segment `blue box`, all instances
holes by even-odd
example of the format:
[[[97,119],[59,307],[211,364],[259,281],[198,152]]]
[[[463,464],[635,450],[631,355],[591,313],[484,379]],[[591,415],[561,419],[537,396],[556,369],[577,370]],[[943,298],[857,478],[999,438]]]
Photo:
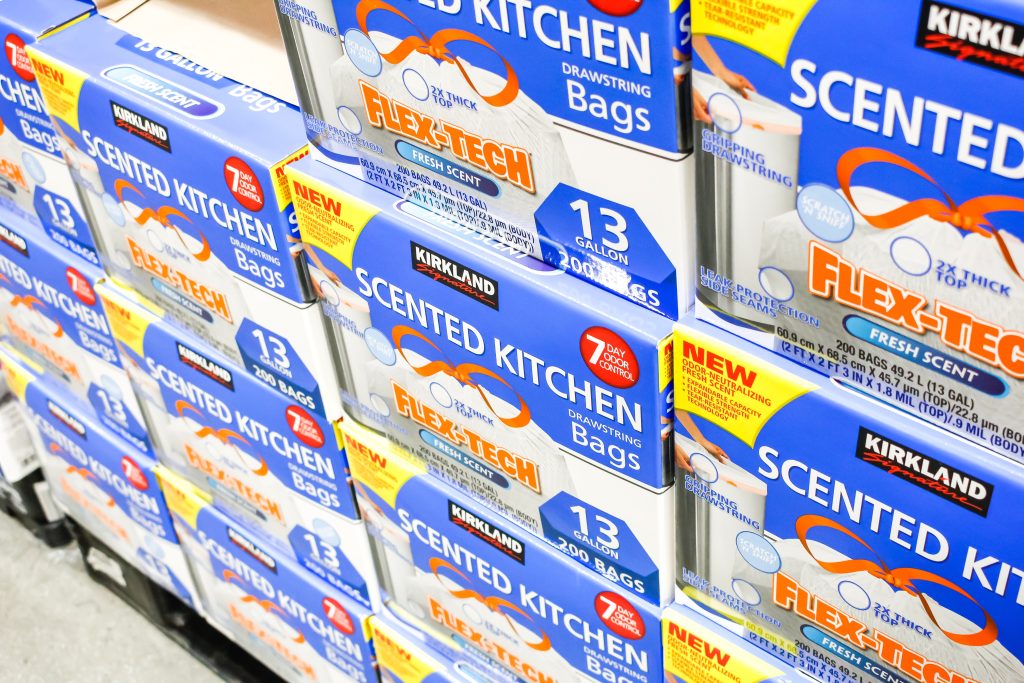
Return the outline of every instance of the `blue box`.
[[[94,265],[99,264],[95,241],[79,200],[72,177],[62,154],[63,139],[56,132],[45,108],[38,81],[25,47],[89,16],[93,10],[92,4],[75,0],[32,0],[6,3],[0,16],[0,33],[4,38],[4,59],[0,61],[0,205],[5,211],[16,213],[47,232],[53,240]]]
[[[165,500],[154,471],[156,463],[151,456],[137,450],[99,423],[94,416],[47,378],[41,369],[4,343],[0,345],[0,359],[8,385],[25,407],[29,421],[34,429],[43,469],[53,497],[66,514],[98,538],[113,551],[161,587],[196,609],[202,609]]]
[[[129,378],[121,365],[111,326],[96,290],[97,283],[105,276],[102,271],[63,249],[60,242],[14,214],[0,211],[0,328],[14,347],[38,364],[71,395],[94,411],[103,424],[141,450],[151,451],[152,445]]]
[[[55,125],[69,141],[65,149],[109,273],[161,307],[171,319],[282,392],[308,394],[317,412],[332,420],[340,417],[340,403],[333,391],[338,378],[327,351],[332,343],[314,305],[304,261],[299,255],[298,234],[283,168],[307,152],[299,113],[289,105],[125,32],[96,15],[28,49]]]
[[[332,683],[368,683],[377,681],[369,620],[372,613],[268,544],[263,537],[214,508],[198,489],[162,466],[159,475],[210,622],[289,683],[312,681]]]
[[[373,0],[278,0],[279,16],[310,138],[318,157],[404,199],[517,248],[672,318],[689,310],[693,301],[693,176],[689,82],[689,0],[595,0],[591,2],[519,3],[469,1],[409,2]]]
[[[491,662],[529,681],[609,680],[647,682],[661,679],[662,667],[660,609],[583,568],[515,524],[500,517],[427,473],[423,467],[387,440],[355,424],[346,424],[344,434],[360,505],[377,551],[386,606],[403,620],[440,640],[479,650]]]
[[[1019,421],[1024,407],[1024,201],[1024,130],[1018,108],[1024,6],[1008,0],[894,2],[788,1],[772,4],[779,12],[774,21],[730,18],[718,0],[694,2],[694,91],[707,102],[697,155],[699,315],[821,372],[855,383],[886,401],[1006,455],[1024,459],[1024,432]]]
[[[672,561],[669,455],[671,451],[671,321],[466,228],[455,227],[416,206],[308,158],[288,167],[291,187],[314,282],[343,349],[345,402],[350,415],[394,439],[431,471],[621,585],[657,604],[669,602],[672,582],[664,570]]]
[[[1009,681],[1024,678],[1024,550],[1009,538],[1024,521],[1019,501],[1024,493],[1024,471],[1018,464],[887,405],[860,391],[811,371],[712,326],[694,321],[679,327],[676,338],[676,400],[679,510],[679,584],[682,594],[711,596],[750,640],[787,657],[814,677],[838,681]]]
[[[376,603],[378,591],[367,535],[356,508],[344,451],[334,424],[285,397],[234,366],[214,350],[158,316],[136,292],[106,282],[97,291],[110,315],[123,362],[143,406],[162,464],[201,487],[228,514],[260,532],[294,557],[305,567],[366,606]]]

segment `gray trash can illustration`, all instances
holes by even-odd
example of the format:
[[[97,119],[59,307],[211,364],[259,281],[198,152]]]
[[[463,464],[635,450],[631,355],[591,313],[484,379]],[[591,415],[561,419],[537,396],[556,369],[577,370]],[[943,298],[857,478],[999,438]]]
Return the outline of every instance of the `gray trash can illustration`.
[[[303,112],[333,127],[334,134],[326,130],[319,130],[314,141],[326,153],[336,156],[335,161],[342,161],[355,165],[359,163],[351,146],[338,137],[358,133],[358,126],[353,113],[339,109],[334,99],[334,92],[329,88],[317,89],[309,85],[317,82],[316,70],[324,64],[335,64],[345,58],[345,36],[333,35],[289,16],[285,11],[278,11],[280,26],[300,105]],[[314,17],[334,17],[334,8],[332,0],[304,0],[302,5]]]
[[[773,283],[771,276],[762,277],[760,266],[763,225],[765,221],[795,208],[802,122],[800,115],[754,92],[748,93],[749,99],[739,95],[718,78],[699,71],[693,71],[693,87],[707,102],[713,125],[697,121],[696,160],[697,218],[697,251],[701,278],[712,272],[742,287],[741,297],[753,305],[736,301],[736,290],[718,291],[703,285],[698,291],[702,301],[711,308],[760,328],[771,328],[770,298],[785,300],[793,295]]]
[[[767,498],[767,484],[731,461],[720,462],[700,450],[691,454],[692,478],[693,486],[676,485],[679,493],[677,534],[678,562],[682,569],[681,575],[689,571],[745,603],[758,604],[767,594],[765,590],[770,584],[770,575],[747,572],[749,564],[740,550],[745,535],[753,535],[754,546],[762,541]]]

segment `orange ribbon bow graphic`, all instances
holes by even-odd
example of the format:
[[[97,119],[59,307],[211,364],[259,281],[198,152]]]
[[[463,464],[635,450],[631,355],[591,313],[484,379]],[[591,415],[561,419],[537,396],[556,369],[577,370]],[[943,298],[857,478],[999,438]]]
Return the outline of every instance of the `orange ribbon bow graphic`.
[[[823,569],[833,574],[845,574],[863,571],[885,582],[895,590],[901,590],[919,599],[923,608],[931,621],[947,638],[958,644],[976,647],[988,645],[996,640],[998,633],[997,625],[987,611],[965,590],[943,577],[928,571],[910,567],[889,568],[869,544],[844,526],[826,517],[815,515],[803,515],[796,522],[795,529],[798,538],[809,556]],[[932,583],[949,589],[978,605],[985,617],[985,624],[978,632],[965,634],[946,631],[939,624],[926,594],[918,587],[916,583]],[[875,559],[850,559],[835,561],[824,561],[816,557],[810,549],[807,538],[808,532],[819,527],[835,530],[852,539],[871,552]]]
[[[382,0],[362,0],[357,7],[356,15],[361,31],[369,37],[368,20],[372,13],[379,11],[395,15],[406,21],[418,35],[412,35],[403,39],[392,51],[381,55],[384,60],[393,65],[400,63],[413,53],[425,54],[440,62],[452,64],[458,68],[467,84],[485,102],[495,107],[503,107],[514,101],[518,95],[520,89],[518,76],[511,65],[500,52],[488,42],[467,31],[459,29],[443,29],[428,38],[407,15],[397,8]],[[450,45],[460,42],[467,42],[482,46],[497,55],[506,69],[506,81],[504,87],[497,93],[486,95],[480,92],[461,60],[451,52]]]
[[[433,556],[429,563],[431,571],[440,584],[454,597],[461,600],[469,599],[478,601],[489,610],[502,617],[527,646],[536,651],[545,651],[551,649],[550,637],[541,629],[539,641],[536,634],[517,622],[511,613],[517,614],[535,624],[533,617],[523,609],[507,600],[498,596],[485,596],[471,587],[473,582],[461,570],[442,558]],[[452,589],[449,584],[458,586]]]
[[[19,306],[23,306],[34,312],[36,311],[36,306],[46,308],[45,304],[35,296],[30,294],[24,295],[14,295],[11,299],[10,304],[13,309]],[[52,321],[56,328],[52,336],[55,338],[59,338],[63,337],[64,333],[62,326],[56,321]]]
[[[863,147],[850,150],[839,159],[836,170],[839,186],[851,206],[860,213],[869,224],[879,229],[889,229],[901,226],[917,218],[927,217],[940,222],[946,222],[963,231],[978,234],[995,240],[1006,263],[1018,278],[1024,280],[1000,231],[991,224],[987,217],[988,213],[1003,212],[1024,212],[1024,198],[1001,195],[989,195],[972,198],[958,205],[944,189],[925,171],[913,163],[893,153],[877,148]],[[853,175],[860,167],[875,163],[886,164],[907,170],[928,182],[942,195],[942,200],[927,197],[911,201],[890,211],[875,215],[866,215],[859,208],[852,197],[850,184]]]
[[[191,223],[191,219],[177,208],[165,205],[155,210],[148,207],[143,208],[133,219],[137,225],[144,225],[151,219],[155,220],[165,228],[174,232],[184,248],[188,249],[183,231],[171,222],[172,215]],[[146,199],[145,195],[136,187],[126,180],[118,178],[115,182],[115,190],[118,200],[130,217],[131,213],[128,209],[124,195],[126,190],[133,192],[142,200]],[[205,236],[200,233],[202,245],[198,252],[190,252],[194,258],[201,262],[207,261],[211,255],[211,248]]]
[[[296,635],[291,638],[295,643],[302,644],[306,640],[303,633],[289,624],[286,620],[287,614],[280,606],[270,599],[261,599],[253,595],[248,593],[246,585],[240,576],[230,569],[222,569],[222,576],[227,583],[233,583],[239,586],[246,594],[240,599],[243,603],[259,605],[265,612],[274,616],[287,625]]]
[[[464,363],[455,365],[445,357],[441,349],[424,334],[408,326],[400,325],[392,330],[392,341],[406,363],[420,376],[427,377],[442,373],[455,379],[465,386],[476,389],[491,412],[506,426],[519,429],[529,424],[531,420],[530,410],[525,401],[504,378],[488,368],[474,363]],[[492,378],[512,391],[519,401],[519,412],[514,416],[502,417],[492,405],[483,386],[474,377],[479,376]],[[403,340],[407,337],[414,337],[423,341],[442,355],[442,359],[429,361],[419,366],[414,365],[405,354]]]
[[[95,473],[85,467],[77,466],[66,462],[65,474],[76,475],[87,481],[98,479]],[[64,449],[55,442],[50,442],[48,449],[53,454],[58,456]],[[107,498],[106,507],[114,507],[116,503],[115,499],[106,492],[101,491]]]
[[[26,295],[17,295],[11,298],[11,303],[12,307],[16,307],[22,305],[34,311],[36,305],[43,306],[45,307],[39,299],[33,295],[28,294]]]
[[[246,445],[251,445],[241,434],[227,428],[217,429],[204,424],[198,419],[192,418],[200,424],[200,429],[195,432],[195,436],[202,438],[212,437],[227,446],[232,446],[231,441],[234,440]],[[178,400],[175,404],[175,409],[179,417],[185,418],[185,412],[191,412],[201,418],[202,414],[196,407],[183,400]],[[269,470],[267,463],[262,457],[257,456],[261,465],[255,469],[249,468],[256,476],[265,476]]]

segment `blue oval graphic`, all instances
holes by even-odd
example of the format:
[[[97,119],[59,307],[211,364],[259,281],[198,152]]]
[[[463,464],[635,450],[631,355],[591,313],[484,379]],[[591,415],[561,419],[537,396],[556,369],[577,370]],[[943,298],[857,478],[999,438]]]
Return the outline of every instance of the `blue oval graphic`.
[[[398,141],[395,145],[398,152],[403,158],[412,163],[416,164],[437,174],[492,197],[497,197],[500,191],[495,182],[475,172],[453,163],[433,153],[404,141]]]
[[[857,315],[849,315],[842,321],[847,332],[854,337],[897,356],[994,397],[1001,397],[1007,394],[1009,390],[1007,384],[999,377],[987,371],[910,337],[873,322]]]
[[[150,281],[154,289],[184,309],[208,323],[213,322],[213,315],[199,304],[187,298],[181,293],[155,277],[152,277]]]
[[[509,489],[509,483],[507,478],[488,466],[445,441],[436,435],[422,428],[419,433],[421,440],[436,451],[446,456],[457,463],[502,488]]]
[[[354,66],[367,77],[374,78],[380,75],[383,69],[383,61],[379,52],[369,37],[365,34],[355,29],[350,29],[344,35],[344,47],[346,55]]]
[[[797,212],[803,226],[815,236],[827,242],[836,243],[846,241],[853,232],[855,225],[855,218],[852,210],[843,197],[830,187],[821,184],[814,183],[806,185],[797,195]]]
[[[209,99],[193,91],[130,65],[121,65],[106,69],[102,75],[106,78],[129,90],[135,92],[164,106],[194,118],[205,119],[216,117],[223,112],[223,106],[219,103]]]
[[[763,573],[770,574],[777,573],[781,568],[781,557],[772,543],[761,535],[750,531],[742,531],[735,537],[735,544],[740,555],[749,566]]]

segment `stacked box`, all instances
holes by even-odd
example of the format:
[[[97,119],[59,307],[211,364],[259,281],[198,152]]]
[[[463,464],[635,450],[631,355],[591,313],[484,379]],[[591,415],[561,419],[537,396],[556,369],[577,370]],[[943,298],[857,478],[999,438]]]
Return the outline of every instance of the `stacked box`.
[[[169,317],[269,385],[331,420],[341,411],[328,331],[312,300],[305,266],[297,254],[297,230],[283,172],[284,165],[306,153],[299,113],[286,104],[171,52],[125,33],[97,15],[28,49],[55,126],[67,140],[65,154],[76,175],[82,203],[93,226],[106,270],[161,307]]]
[[[814,373],[709,325],[693,321],[677,331],[676,345],[677,457],[680,495],[678,580],[681,592],[712,596],[751,640],[788,653],[805,671],[824,680],[897,681],[1010,681],[1024,678],[1023,550],[1007,536],[1024,522],[1019,502],[1024,491],[1022,466],[834,381]]]
[[[7,2],[0,18],[0,33],[4,40],[4,59],[0,61],[0,206],[4,213],[12,213],[42,228],[52,240],[94,265],[99,265],[95,242],[79,202],[72,176],[61,153],[63,140],[54,128],[46,111],[35,72],[27,53],[26,47],[86,17],[93,11],[90,3],[73,0],[36,0],[32,2]]]
[[[564,552],[636,594],[660,605],[671,598],[671,579],[664,571],[673,557],[669,457],[672,441],[670,409],[671,323],[664,318],[470,230],[446,223],[417,207],[309,158],[289,166],[288,174],[314,283],[343,348],[345,402],[351,415],[395,440],[429,471],[549,541]]]
[[[604,0],[566,3],[388,2],[380,0],[277,0],[282,28],[310,139],[320,158],[404,199],[535,256],[673,318],[689,310],[693,300],[693,184],[689,67],[690,44],[689,3]]]
[[[1018,112],[1024,8],[1009,0],[926,1],[910,3],[779,0],[763,11],[737,15],[724,0],[704,0],[694,4],[695,89],[705,103],[698,156],[698,246],[700,315],[820,371],[860,385],[882,399],[1007,455],[1024,458],[1024,432],[1018,423],[1024,406],[1024,258],[1021,180],[1024,176],[1024,130]]]
[[[370,631],[370,612],[265,542],[263,537],[239,525],[210,504],[200,491],[162,466],[158,473],[201,594],[206,613],[211,622],[289,683],[312,681],[339,683],[366,683],[377,680]]]
[[[15,348],[38,364],[71,395],[94,411],[103,424],[140,450],[151,451],[151,443],[129,378],[120,363],[110,324],[96,292],[97,283],[104,277],[100,269],[68,253],[48,234],[11,214],[0,214],[0,328]]]
[[[468,681],[516,683],[521,680],[510,672],[495,667],[472,649],[444,647],[443,643],[406,624],[386,610],[371,617],[374,645],[381,678],[384,683],[464,683]]]
[[[344,434],[360,505],[377,552],[385,601],[391,611],[435,638],[479,650],[493,663],[528,681],[559,681],[606,680],[646,682],[659,678],[662,667],[659,609],[577,564],[527,532],[430,475],[420,463],[387,440],[353,423],[345,425]]]
[[[45,475],[55,500],[65,513],[112,551],[162,588],[189,605],[198,609],[194,585],[154,471],[156,463],[151,456],[136,449],[104,426],[87,410],[65,393],[38,368],[4,343],[0,348],[0,360],[9,386],[24,406],[35,435]]]
[[[147,415],[162,463],[212,495],[214,502],[234,518],[257,530],[291,553],[308,569],[366,606],[376,601],[378,593],[366,530],[355,507],[347,464],[335,425],[230,364],[227,359],[167,321],[141,297],[114,284],[104,283],[97,290],[110,316],[125,366]]]

